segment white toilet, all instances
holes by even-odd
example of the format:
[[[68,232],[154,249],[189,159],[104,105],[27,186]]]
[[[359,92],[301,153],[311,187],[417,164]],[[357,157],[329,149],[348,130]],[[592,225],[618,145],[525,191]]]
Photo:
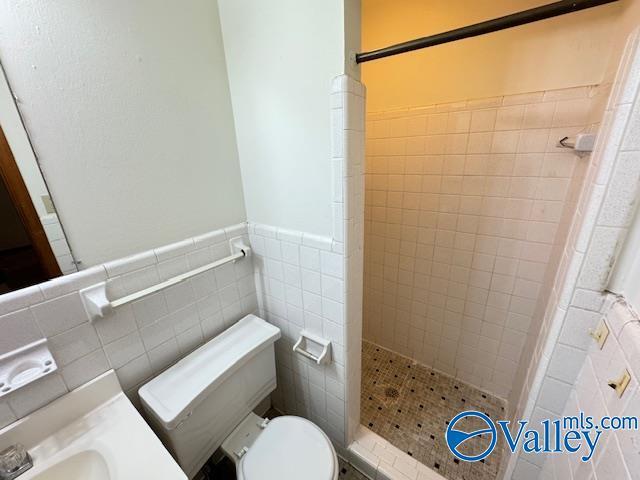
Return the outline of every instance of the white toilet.
[[[168,448],[187,475],[192,478],[219,447],[236,465],[238,480],[336,480],[338,476],[338,461],[334,448],[326,434],[313,423],[303,418],[292,416],[277,417],[269,421],[252,412],[276,388],[275,352],[274,347],[275,341],[280,338],[280,329],[253,315],[249,315],[143,386],[139,391],[140,398],[156,433]]]

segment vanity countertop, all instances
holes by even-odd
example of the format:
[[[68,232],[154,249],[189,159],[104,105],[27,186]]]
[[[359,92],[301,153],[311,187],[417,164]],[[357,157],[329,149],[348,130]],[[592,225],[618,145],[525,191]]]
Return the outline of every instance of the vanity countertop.
[[[113,371],[109,371],[26,417],[0,430],[0,451],[16,443],[24,445],[32,457],[34,466],[17,478],[21,480],[52,480],[78,478],[89,480],[151,479],[176,480],[187,480],[186,476],[123,392]]]

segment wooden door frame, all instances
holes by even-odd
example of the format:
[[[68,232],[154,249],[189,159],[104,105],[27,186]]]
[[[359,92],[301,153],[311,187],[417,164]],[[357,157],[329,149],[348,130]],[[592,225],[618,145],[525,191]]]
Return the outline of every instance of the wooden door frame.
[[[25,183],[3,131],[0,126],[0,176],[8,191],[9,195],[30,238],[33,247],[45,273],[50,279],[63,275],[45,232]]]

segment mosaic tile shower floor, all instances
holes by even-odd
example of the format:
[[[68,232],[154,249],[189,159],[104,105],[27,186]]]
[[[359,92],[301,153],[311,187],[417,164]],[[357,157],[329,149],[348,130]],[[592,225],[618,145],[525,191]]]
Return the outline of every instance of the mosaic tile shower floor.
[[[482,461],[470,463],[460,461],[451,454],[445,442],[445,431],[450,420],[463,410],[475,410],[485,413],[493,419],[502,419],[505,414],[505,405],[503,401],[464,383],[369,342],[363,341],[361,404],[361,423],[422,463],[450,480],[495,480],[500,464],[501,449],[500,439],[492,454]],[[463,443],[462,452],[468,455],[485,451],[491,439],[481,435]],[[465,420],[455,425],[469,432],[484,425]]]

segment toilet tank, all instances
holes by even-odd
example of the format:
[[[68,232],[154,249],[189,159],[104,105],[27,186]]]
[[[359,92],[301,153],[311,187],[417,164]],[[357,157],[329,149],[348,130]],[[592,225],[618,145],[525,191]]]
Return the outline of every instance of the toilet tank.
[[[139,395],[152,427],[188,476],[192,478],[235,427],[250,412],[276,387],[276,376],[274,343],[280,336],[280,329],[253,315],[248,315],[210,341],[187,356],[140,388]]]

